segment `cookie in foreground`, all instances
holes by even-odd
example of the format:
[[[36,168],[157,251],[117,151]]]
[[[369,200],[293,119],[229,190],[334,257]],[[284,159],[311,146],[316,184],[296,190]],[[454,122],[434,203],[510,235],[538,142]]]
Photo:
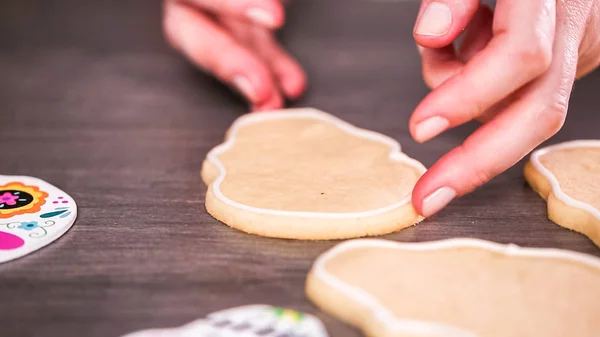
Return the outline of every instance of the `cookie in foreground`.
[[[584,234],[590,238],[596,245],[600,246],[600,140],[578,140],[558,144],[534,151],[525,167],[525,177],[530,186],[547,201],[548,215],[549,219],[561,226]]]
[[[475,239],[455,239],[424,243],[407,243],[370,239],[358,239],[344,242],[327,251],[316,260],[308,276],[306,290],[309,299],[324,311],[360,329],[369,337],[411,337],[415,336],[440,337],[503,337],[507,336],[574,337],[597,337],[600,330],[600,259],[587,255],[562,250],[522,248],[512,245],[503,245]]]
[[[230,226],[245,232],[270,237],[313,240],[350,238],[386,234],[408,227],[422,220],[410,203],[412,189],[426,169],[422,164],[401,152],[400,146],[395,140],[375,132],[358,128],[322,111],[306,108],[247,114],[236,120],[227,133],[225,142],[209,152],[202,168],[202,177],[207,185],[206,208],[212,216]]]

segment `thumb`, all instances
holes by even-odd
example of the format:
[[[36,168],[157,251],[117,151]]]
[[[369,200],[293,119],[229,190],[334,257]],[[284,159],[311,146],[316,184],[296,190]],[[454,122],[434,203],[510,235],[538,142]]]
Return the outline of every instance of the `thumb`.
[[[458,37],[467,26],[477,11],[479,4],[479,0],[423,0],[413,33],[416,42],[423,47],[428,48],[441,48],[449,45],[458,38]]]

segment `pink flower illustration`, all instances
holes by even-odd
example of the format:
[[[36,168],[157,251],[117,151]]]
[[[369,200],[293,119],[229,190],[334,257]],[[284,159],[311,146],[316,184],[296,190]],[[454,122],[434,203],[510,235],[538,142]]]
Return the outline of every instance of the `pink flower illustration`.
[[[13,195],[13,194],[9,192],[6,192],[0,196],[0,204],[5,204],[11,206],[16,204],[16,200],[20,197],[17,195]]]

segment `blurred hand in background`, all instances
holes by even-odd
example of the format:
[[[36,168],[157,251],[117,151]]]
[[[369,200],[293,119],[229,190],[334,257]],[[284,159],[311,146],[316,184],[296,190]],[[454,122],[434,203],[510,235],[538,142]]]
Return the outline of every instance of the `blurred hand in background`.
[[[282,108],[286,98],[291,99],[298,98],[306,88],[306,77],[301,67],[280,45],[275,39],[274,30],[282,26],[285,20],[284,8],[280,0],[164,0],[164,32],[169,42],[199,68],[213,75],[224,83],[238,90],[252,104],[252,110],[265,110]]]

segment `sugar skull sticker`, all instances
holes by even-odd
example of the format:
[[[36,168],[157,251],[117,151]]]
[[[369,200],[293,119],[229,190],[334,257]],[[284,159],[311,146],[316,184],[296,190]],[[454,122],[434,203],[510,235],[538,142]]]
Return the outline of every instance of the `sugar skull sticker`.
[[[8,176],[0,175],[0,263],[9,261],[31,253],[53,242],[65,233],[75,221],[77,210],[75,202],[69,195],[52,185],[42,180],[36,178],[23,176]]]

